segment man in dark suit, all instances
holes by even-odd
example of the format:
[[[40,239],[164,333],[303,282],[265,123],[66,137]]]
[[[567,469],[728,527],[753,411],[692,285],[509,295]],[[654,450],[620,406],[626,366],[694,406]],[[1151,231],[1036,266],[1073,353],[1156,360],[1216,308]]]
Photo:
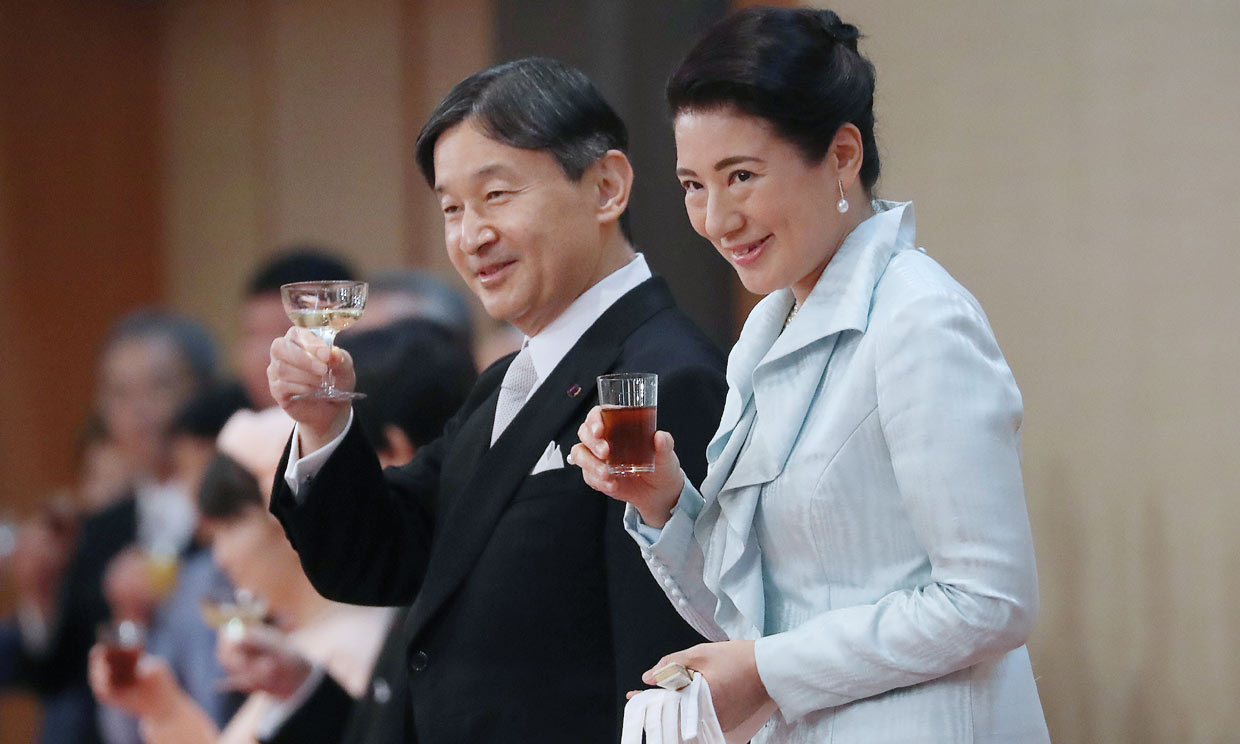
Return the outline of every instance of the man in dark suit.
[[[404,624],[403,655],[409,670],[408,740],[426,744],[506,742],[616,742],[626,690],[640,687],[640,673],[663,654],[698,641],[665,600],[622,528],[619,504],[585,488],[579,472],[563,465],[578,426],[594,403],[595,376],[619,370],[660,374],[659,427],[673,433],[690,479],[699,480],[705,472],[704,448],[719,419],[725,391],[722,356],[681,312],[629,243],[625,214],[632,182],[624,125],[582,73],[551,60],[527,59],[494,67],[461,81],[438,105],[417,139],[417,161],[442,206],[449,258],[491,316],[512,323],[527,336],[523,349],[486,369],[441,438],[420,450],[409,466],[382,471],[346,405],[296,395],[313,392],[330,363],[338,387],[353,388],[352,360],[298,328],[273,343],[269,377],[274,398],[298,422],[271,501],[312,582],[325,596],[350,603],[412,604]]]

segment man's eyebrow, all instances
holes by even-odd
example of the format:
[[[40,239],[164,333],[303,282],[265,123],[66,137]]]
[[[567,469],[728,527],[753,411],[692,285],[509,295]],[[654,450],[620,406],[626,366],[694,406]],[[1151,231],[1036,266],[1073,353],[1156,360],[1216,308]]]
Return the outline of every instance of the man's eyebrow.
[[[715,164],[714,169],[717,172],[736,164],[744,162],[751,162],[764,163],[762,159],[755,156],[747,155],[738,155],[725,158],[719,161]],[[676,170],[676,176],[693,176],[698,175],[693,170],[681,167]]]
[[[512,168],[502,163],[491,163],[481,167],[473,172],[468,179],[472,181],[479,181],[492,176],[511,176],[513,172]],[[437,183],[434,188],[435,195],[442,195],[447,188],[441,183]]]

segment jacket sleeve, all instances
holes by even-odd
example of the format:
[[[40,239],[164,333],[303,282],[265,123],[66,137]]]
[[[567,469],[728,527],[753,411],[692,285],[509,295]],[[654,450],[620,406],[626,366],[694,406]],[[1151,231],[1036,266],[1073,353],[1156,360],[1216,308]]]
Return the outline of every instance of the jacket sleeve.
[[[624,504],[610,499],[604,529],[609,599],[616,659],[617,721],[621,720],[625,701],[623,692],[642,688],[641,674],[666,654],[701,643],[703,638],[679,617],[675,608],[664,596],[664,587],[644,565],[643,556],[625,533],[623,521]],[[659,409],[659,428],[670,432],[675,439],[677,451],[691,477],[701,479],[705,470],[705,447],[720,419],[726,387],[718,370],[702,367],[688,368],[660,374]]]
[[[1022,408],[1019,392],[982,312],[967,292],[938,291],[903,302],[872,324],[878,421],[886,451],[868,454],[887,457],[909,523],[930,564],[930,581],[922,586],[892,591],[875,602],[828,611],[789,631],[758,639],[755,652],[761,679],[787,719],[936,678],[998,656],[1023,644],[1032,628],[1037,608],[1036,570],[1021,477],[1019,435]]]
[[[682,491],[671,518],[658,533],[657,539],[652,542],[639,528],[640,516],[637,510],[629,504],[623,512],[623,524],[630,537],[636,542],[649,570],[673,607],[697,632],[710,641],[728,640],[727,633],[713,620],[717,599],[702,580],[704,560],[702,551],[694,536],[694,523],[704,504],[703,498],[686,476]]]
[[[411,603],[421,586],[429,554],[441,459],[449,434],[421,448],[409,465],[381,470],[374,449],[358,426],[354,426],[316,475],[304,484],[296,498],[283,479],[289,453],[287,446],[274,483],[271,510],[283,526],[309,580],[325,598],[353,604],[394,605]]]

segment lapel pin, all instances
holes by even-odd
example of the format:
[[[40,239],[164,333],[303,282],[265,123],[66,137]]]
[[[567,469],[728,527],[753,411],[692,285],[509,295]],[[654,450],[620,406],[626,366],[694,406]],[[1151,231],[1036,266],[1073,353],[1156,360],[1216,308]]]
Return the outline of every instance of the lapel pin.
[[[581,393],[582,389],[580,385],[574,384],[566,391],[568,396],[574,398],[578,396]]]

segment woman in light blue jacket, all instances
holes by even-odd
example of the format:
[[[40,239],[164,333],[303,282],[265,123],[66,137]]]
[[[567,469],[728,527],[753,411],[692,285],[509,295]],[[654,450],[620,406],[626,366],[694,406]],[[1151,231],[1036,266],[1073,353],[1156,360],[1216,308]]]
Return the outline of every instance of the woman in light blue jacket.
[[[684,618],[712,641],[658,660],[681,663],[707,677],[724,731],[769,718],[755,742],[1047,742],[1048,736],[1025,644],[1037,612],[1037,581],[1019,462],[1020,394],[978,302],[915,244],[913,205],[872,200],[880,165],[873,135],[873,66],[857,52],[858,30],[827,10],[758,9],[734,14],[713,27],[684,60],[667,85],[677,145],[677,171],[692,226],[730,262],[749,291],[768,295],[754,308],[729,358],[727,407],[707,454],[710,470],[699,492],[681,476],[670,435],[656,434],[656,471],[644,476],[609,477],[599,409],[592,411],[570,456],[592,487],[629,503],[625,522],[654,574]]]

